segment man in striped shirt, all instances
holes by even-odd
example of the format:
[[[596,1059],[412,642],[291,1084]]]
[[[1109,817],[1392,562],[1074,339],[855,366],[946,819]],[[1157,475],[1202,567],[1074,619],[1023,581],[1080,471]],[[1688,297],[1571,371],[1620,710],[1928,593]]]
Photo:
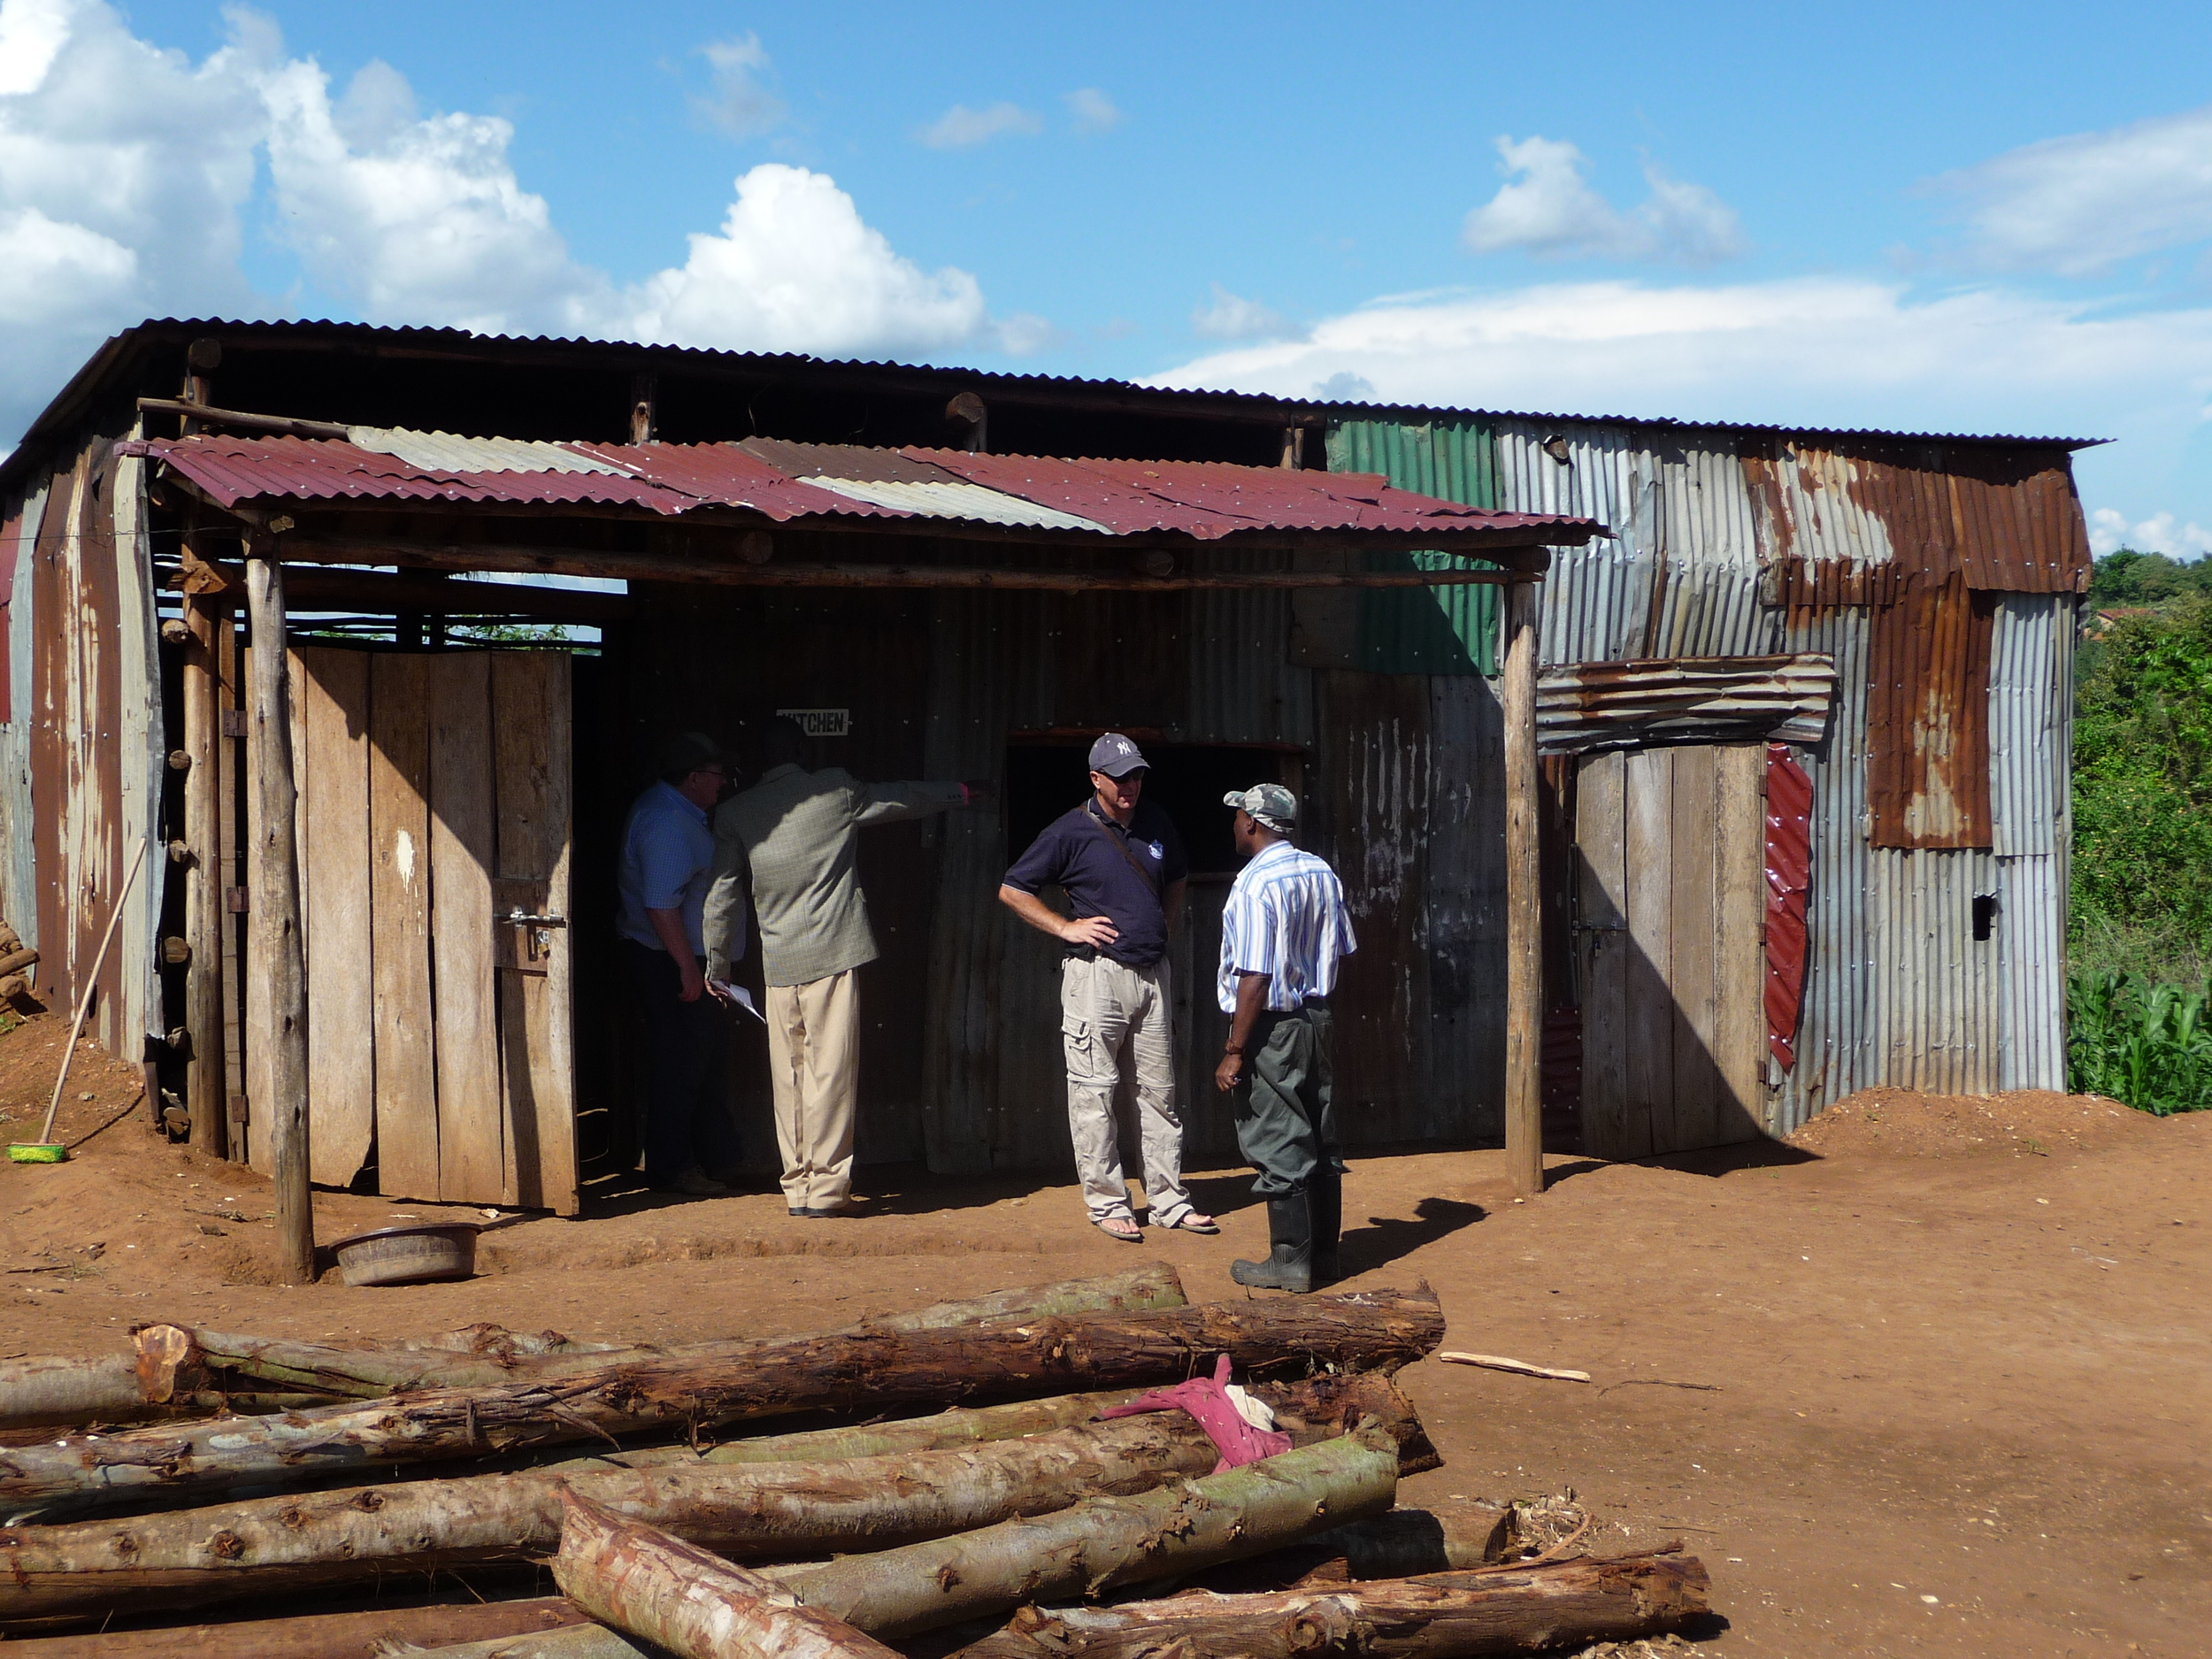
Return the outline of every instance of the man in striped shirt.
[[[1217,986],[1219,1006],[1233,1018],[1227,1043],[1216,1073],[1217,1088],[1233,1095],[1240,1149],[1258,1174],[1254,1191],[1267,1200],[1272,1249],[1266,1262],[1235,1261],[1232,1276],[1241,1285],[1302,1293],[1336,1278],[1343,1165],[1333,1102],[1332,1026],[1329,1002],[1340,958],[1356,949],[1340,881],[1325,861],[1293,845],[1296,798],[1279,785],[1263,784],[1224,796],[1236,812],[1233,835],[1238,852],[1248,859],[1226,902]]]

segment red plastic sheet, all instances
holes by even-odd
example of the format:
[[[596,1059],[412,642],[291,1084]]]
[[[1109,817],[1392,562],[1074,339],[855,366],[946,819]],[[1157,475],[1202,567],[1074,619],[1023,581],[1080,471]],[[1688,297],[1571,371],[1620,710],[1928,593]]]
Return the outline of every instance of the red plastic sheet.
[[[1801,1009],[1808,949],[1807,906],[1809,880],[1809,818],[1812,797],[1811,780],[1783,744],[1769,744],[1765,816],[1765,933],[1766,966],[1764,1001],[1771,1053],[1786,1071],[1793,1066],[1793,1046]]]

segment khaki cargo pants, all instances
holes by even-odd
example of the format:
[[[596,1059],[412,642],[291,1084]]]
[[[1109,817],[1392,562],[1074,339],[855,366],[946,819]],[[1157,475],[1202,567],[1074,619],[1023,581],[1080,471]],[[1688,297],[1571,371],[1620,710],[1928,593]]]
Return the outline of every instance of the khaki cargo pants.
[[[1068,1075],[1070,1132],[1087,1207],[1093,1221],[1132,1217],[1125,1174],[1141,1179],[1149,1197],[1151,1225],[1171,1227],[1194,1209],[1181,1175],[1182,1129],[1176,1105],[1168,964],[1136,970],[1102,955],[1090,961],[1069,956],[1062,964],[1063,1041]],[[1118,1087],[1126,1071],[1134,1087],[1125,1093]]]

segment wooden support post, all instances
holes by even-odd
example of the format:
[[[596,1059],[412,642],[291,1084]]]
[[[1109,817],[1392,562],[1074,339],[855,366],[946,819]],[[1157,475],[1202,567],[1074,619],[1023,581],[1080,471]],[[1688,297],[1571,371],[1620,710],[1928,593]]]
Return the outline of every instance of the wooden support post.
[[[252,800],[259,880],[250,899],[250,972],[262,993],[249,1002],[266,1019],[269,1056],[268,1098],[252,1104],[257,1133],[268,1133],[277,1210],[278,1271],[284,1282],[311,1284],[314,1277],[314,1239],[311,1194],[305,984],[296,825],[296,803],[281,567],[265,541],[250,543],[246,584],[252,632],[251,715],[257,762]]]
[[[191,953],[185,978],[185,1027],[188,1034],[186,1101],[191,1124],[190,1142],[214,1157],[228,1156],[227,1088],[225,1064],[223,976],[226,871],[221,845],[219,791],[227,769],[219,764],[220,718],[217,628],[228,629],[230,619],[196,595],[184,595],[181,615],[191,636],[183,651],[181,684],[186,752],[191,758],[184,780],[184,841],[187,850],[185,936]]]
[[[1543,1191],[1540,1068],[1543,995],[1538,757],[1536,713],[1538,586],[1522,581],[1506,588],[1506,650],[1502,691],[1507,820],[1507,1017],[1505,1126],[1508,1173],[1517,1193],[1530,1197]]]

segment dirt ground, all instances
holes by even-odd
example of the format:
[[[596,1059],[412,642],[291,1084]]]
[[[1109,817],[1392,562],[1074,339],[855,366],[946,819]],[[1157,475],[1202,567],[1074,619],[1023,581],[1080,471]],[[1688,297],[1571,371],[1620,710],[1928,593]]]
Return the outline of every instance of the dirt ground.
[[[1407,1484],[1402,1502],[1577,1491],[1620,1548],[1679,1537],[1708,1563],[1723,1627],[1698,1646],[1742,1655],[2201,1655],[2212,1602],[2212,1115],[2160,1121],[2100,1100],[2035,1094],[1962,1101],[1878,1090],[1839,1105],[1789,1145],[1631,1166],[1555,1157],[1543,1198],[1514,1202],[1494,1151],[1417,1151],[1357,1160],[1347,1185],[1345,1253],[1353,1285],[1434,1284],[1451,1320],[1446,1345],[1593,1372],[1586,1386],[1425,1362],[1402,1374],[1448,1464]],[[620,1200],[582,1223],[538,1218],[486,1235],[475,1281],[393,1290],[267,1285],[271,1192],[259,1178],[164,1143],[148,1132],[135,1071],[85,1051],[72,1079],[60,1137],[79,1143],[69,1164],[0,1170],[0,1355],[106,1351],[150,1317],[326,1339],[429,1333],[477,1322],[660,1341],[806,1329],[932,1300],[1126,1267],[1145,1253],[1173,1261],[1194,1300],[1233,1295],[1228,1261],[1264,1250],[1264,1217],[1233,1170],[1200,1178],[1199,1202],[1223,1213],[1224,1238],[1151,1234],[1133,1248],[1086,1226],[1071,1187],[1015,1179],[952,1182],[909,1169],[864,1171],[870,1213],[841,1221],[792,1221],[768,1191],[710,1201]],[[0,1037],[0,1139],[35,1135],[59,1041],[50,1017]],[[437,1207],[319,1193],[322,1239]]]

